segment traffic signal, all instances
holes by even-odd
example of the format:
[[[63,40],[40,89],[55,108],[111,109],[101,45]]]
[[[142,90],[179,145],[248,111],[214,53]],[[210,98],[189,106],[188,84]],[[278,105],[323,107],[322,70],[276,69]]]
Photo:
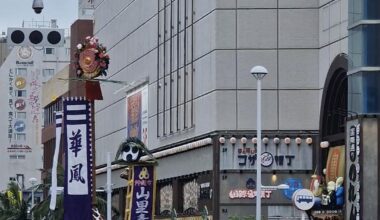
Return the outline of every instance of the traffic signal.
[[[64,42],[64,29],[50,28],[8,28],[7,35],[7,42],[8,46],[41,46],[56,47],[63,46]]]

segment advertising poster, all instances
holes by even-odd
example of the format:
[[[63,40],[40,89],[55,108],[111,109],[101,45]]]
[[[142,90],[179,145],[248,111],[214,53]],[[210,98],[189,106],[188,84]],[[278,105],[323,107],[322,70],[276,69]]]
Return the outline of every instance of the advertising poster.
[[[147,141],[148,133],[148,87],[147,85],[135,91],[128,94],[126,98],[127,127],[127,137],[136,137],[140,139],[148,147],[148,139]]]

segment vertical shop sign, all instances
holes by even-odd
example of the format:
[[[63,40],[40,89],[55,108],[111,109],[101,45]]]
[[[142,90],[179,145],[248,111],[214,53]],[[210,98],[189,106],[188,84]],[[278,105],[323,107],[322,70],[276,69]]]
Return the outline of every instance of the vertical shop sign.
[[[133,182],[132,193],[130,219],[137,219],[152,220],[154,212],[155,190],[155,165],[134,165],[133,168]]]
[[[13,110],[13,102],[14,90],[13,88],[14,74],[12,69],[9,69],[8,78],[9,76],[9,82],[8,95],[9,101],[8,99],[9,104],[8,119],[8,135],[9,143],[11,143],[13,136],[13,125],[12,127],[14,115]]]
[[[359,157],[360,155],[360,123],[353,123],[347,122],[348,133],[347,131],[348,137],[348,149],[346,155],[347,166],[346,171],[346,177],[347,181],[346,190],[346,218],[344,219],[351,220],[359,220],[360,218],[360,172],[361,174]]]

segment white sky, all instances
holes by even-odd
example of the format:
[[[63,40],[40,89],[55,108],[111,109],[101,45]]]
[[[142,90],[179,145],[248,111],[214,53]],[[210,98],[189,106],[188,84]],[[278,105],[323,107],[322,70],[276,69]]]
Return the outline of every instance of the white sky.
[[[57,24],[59,28],[69,29],[71,25],[78,17],[78,0],[43,0],[44,8],[40,14],[36,14],[32,8],[33,0],[0,0],[0,36],[3,31],[6,32],[8,27],[22,27],[23,20],[29,23],[25,23],[25,27],[29,27],[30,22],[28,21],[49,21],[52,19],[57,19]]]

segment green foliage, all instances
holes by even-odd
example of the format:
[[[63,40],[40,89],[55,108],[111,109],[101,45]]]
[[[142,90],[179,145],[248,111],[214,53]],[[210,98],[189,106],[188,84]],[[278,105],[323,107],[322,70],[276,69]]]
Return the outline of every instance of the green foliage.
[[[21,190],[15,182],[10,182],[7,189],[5,193],[0,193],[0,220],[23,220],[27,219],[27,205],[25,201],[21,198],[20,194]]]
[[[43,219],[45,218],[51,220],[63,220],[64,212],[64,203],[63,192],[61,195],[57,195],[56,204],[56,209],[53,211],[49,209],[51,197],[50,195],[38,204],[31,210],[34,214],[34,219]],[[102,198],[98,193],[97,195],[96,202],[100,213],[105,217],[106,214],[107,201]],[[57,170],[57,186],[64,186],[64,170],[62,166],[58,165]],[[51,185],[51,174],[47,174],[47,184],[41,184],[36,186],[36,190],[49,190]],[[115,218],[119,217],[120,215],[119,211],[115,207],[111,207]],[[3,219],[0,218],[0,220],[4,220]]]

